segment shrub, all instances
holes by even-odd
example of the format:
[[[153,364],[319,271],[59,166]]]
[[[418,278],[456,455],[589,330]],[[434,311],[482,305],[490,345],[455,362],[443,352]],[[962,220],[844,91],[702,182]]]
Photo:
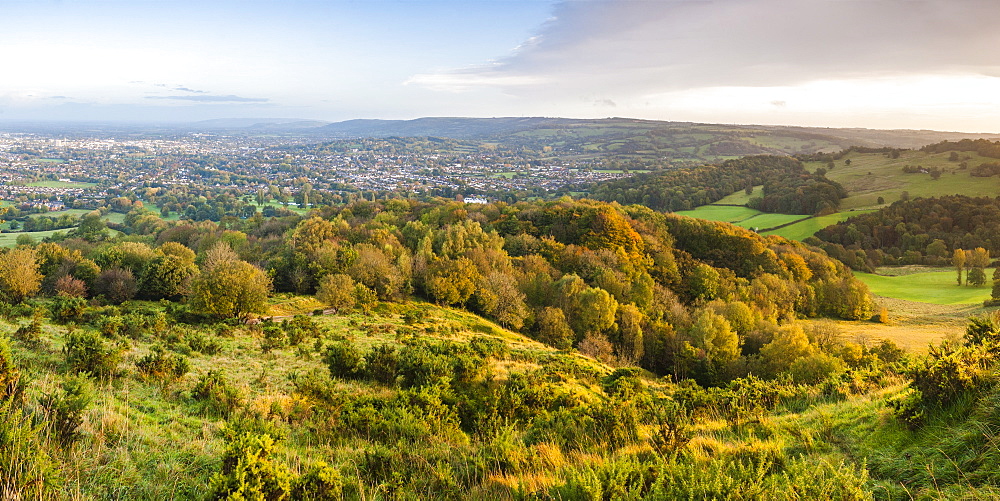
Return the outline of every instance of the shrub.
[[[152,346],[152,352],[148,354],[136,362],[137,369],[145,378],[169,382],[180,378],[190,370],[190,364],[187,359],[182,355],[168,353],[159,345]]]
[[[361,352],[352,344],[348,342],[338,342],[328,346],[324,358],[324,362],[328,365],[331,376],[335,377],[350,378],[357,378],[363,375],[365,364],[365,359]]]
[[[270,322],[266,322],[262,330],[263,337],[261,341],[261,351],[266,354],[271,352],[273,350],[283,348],[286,344],[286,335],[284,330],[281,325]]]
[[[88,305],[87,301],[81,297],[76,297],[58,296],[51,301],[50,311],[54,319],[58,322],[63,323],[81,320]]]
[[[284,465],[275,462],[270,457],[275,452],[275,441],[271,436],[248,433],[242,433],[228,440],[226,451],[223,455],[221,472],[216,473],[210,480],[211,493],[208,498],[214,500],[282,500],[289,499],[292,487],[292,475]]]
[[[23,390],[22,376],[14,361],[8,340],[4,337],[0,336],[0,404],[12,401],[20,402]]]
[[[388,345],[380,345],[373,348],[366,356],[366,372],[368,377],[375,381],[385,384],[395,384],[398,373],[398,356],[395,347]]]
[[[9,401],[0,402],[0,497],[7,499],[57,499],[61,497],[58,489],[64,481],[55,461],[50,457],[40,428],[32,424],[32,419]]]
[[[36,345],[40,343],[42,331],[42,311],[37,309],[31,321],[27,324],[21,325],[14,333],[14,338],[28,345]]]
[[[193,399],[199,402],[204,406],[204,410],[222,416],[227,417],[242,405],[242,398],[239,391],[230,383],[221,371],[210,371],[199,378],[192,390],[191,394]]]
[[[93,399],[93,390],[89,379],[81,374],[67,379],[62,385],[61,390],[54,393],[44,395],[40,402],[42,407],[45,411],[51,428],[63,448],[68,448],[79,438],[79,428],[83,421],[83,414]]]
[[[66,344],[63,350],[66,357],[66,363],[70,370],[78,373],[87,372],[97,377],[104,378],[114,375],[120,360],[120,349],[107,345],[100,335],[92,331],[68,332]]]
[[[312,500],[337,500],[342,498],[343,481],[338,471],[329,466],[324,462],[319,462],[314,465],[308,471],[293,482],[291,493],[291,499]]]

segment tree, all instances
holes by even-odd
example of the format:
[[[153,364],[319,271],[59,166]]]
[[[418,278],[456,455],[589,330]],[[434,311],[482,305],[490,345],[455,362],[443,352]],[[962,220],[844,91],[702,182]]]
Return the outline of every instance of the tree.
[[[425,288],[429,296],[439,303],[449,305],[457,304],[461,305],[465,304],[476,290],[476,283],[479,278],[479,273],[472,261],[466,258],[449,259],[444,257],[429,264],[425,279]]]
[[[993,282],[992,291],[992,299],[995,301],[1000,301],[1000,267],[997,267],[994,271],[992,278]]]
[[[102,295],[111,303],[118,304],[134,298],[138,290],[137,283],[131,270],[118,267],[111,267],[101,272],[96,281],[95,290],[97,294]]]
[[[198,275],[198,269],[193,259],[189,260],[176,255],[164,255],[155,258],[149,262],[143,275],[141,283],[142,296],[154,299],[164,298],[175,299],[188,294],[192,280]]]
[[[703,308],[696,313],[694,321],[689,331],[693,346],[704,351],[705,356],[711,363],[724,365],[735,360],[740,355],[739,340],[737,334],[725,318],[715,313],[710,308]]]
[[[200,275],[193,281],[190,299],[193,309],[201,313],[220,318],[244,318],[253,313],[264,312],[266,305],[266,301],[271,288],[271,280],[263,270],[239,259],[229,246],[223,243],[219,243],[206,254],[206,259]]]
[[[984,285],[986,281],[985,267],[989,265],[990,258],[989,251],[981,247],[978,247],[967,254],[967,265],[970,269],[967,276],[967,285],[978,286]]]
[[[475,295],[477,307],[485,315],[493,319],[503,326],[512,329],[517,330],[521,328],[529,312],[525,302],[525,295],[518,290],[516,280],[511,276],[500,272],[494,271],[481,279]]]
[[[957,271],[957,281],[958,285],[962,285],[963,281],[962,275],[964,270],[967,259],[965,251],[962,249],[955,249],[953,253],[952,263],[955,267]]]
[[[42,276],[39,272],[39,265],[37,261],[37,254],[34,249],[23,247],[6,251],[0,254],[0,298],[9,303],[19,303],[26,298],[34,295],[40,288]]]
[[[356,305],[355,291],[356,289],[354,280],[350,276],[343,274],[331,274],[323,277],[320,282],[316,295],[317,300],[331,307],[339,313],[352,309]]]
[[[538,314],[536,320],[536,334],[535,338],[539,341],[551,346],[561,349],[567,349],[571,347],[574,336],[573,332],[566,320],[564,312],[561,309],[553,307],[545,307]]]

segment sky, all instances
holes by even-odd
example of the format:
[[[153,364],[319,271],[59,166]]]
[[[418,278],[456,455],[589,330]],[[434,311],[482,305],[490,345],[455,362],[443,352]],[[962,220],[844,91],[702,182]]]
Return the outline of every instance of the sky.
[[[185,121],[240,117],[276,117],[336,121],[360,118],[407,119],[429,116],[549,116],[584,118],[625,117],[692,122],[945,130],[969,132],[1000,132],[1000,29],[1000,5],[994,0],[363,0],[348,1],[246,0],[0,0],[0,120]]]

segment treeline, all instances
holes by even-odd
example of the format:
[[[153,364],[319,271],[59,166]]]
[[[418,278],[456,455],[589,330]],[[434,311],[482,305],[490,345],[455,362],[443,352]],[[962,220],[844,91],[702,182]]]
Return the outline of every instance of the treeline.
[[[24,289],[9,298],[15,301],[41,290],[76,297],[100,296],[116,304],[134,297],[186,299],[181,309],[210,318],[243,317],[262,310],[272,279],[274,290],[316,295],[334,308],[366,307],[377,301],[394,301],[413,295],[441,304],[463,307],[558,348],[576,348],[601,360],[634,363],[657,373],[692,377],[711,385],[750,373],[773,375],[760,351],[784,332],[779,324],[794,318],[822,315],[850,319],[868,319],[874,307],[866,288],[843,265],[803,245],[775,237],[766,238],[735,226],[654,212],[647,208],[566,199],[550,202],[478,205],[441,201],[431,203],[397,199],[324,208],[310,217],[234,220],[224,226],[211,222],[167,222],[139,207],[125,218],[132,235],[126,243],[88,242],[82,237],[20,249],[17,260],[38,267],[39,286]]]
[[[813,243],[821,247],[834,257],[855,269],[868,270],[881,265],[908,264],[949,265],[955,249],[973,249],[982,247],[994,255],[1000,255],[1000,198],[953,196],[949,196],[898,201],[877,211],[852,217],[840,223],[825,228],[816,233]]]
[[[929,153],[940,153],[952,151],[957,152],[974,152],[981,156],[991,158],[1000,158],[1000,141],[990,141],[986,139],[963,139],[959,141],[945,141],[925,146],[920,150]]]
[[[631,204],[641,204],[657,210],[670,211],[685,210],[715,202],[734,192],[764,184],[764,194],[751,204],[765,211],[801,214],[812,214],[839,208],[839,200],[847,195],[840,185],[825,178],[823,173],[809,174],[797,159],[779,156],[750,156],[717,164],[658,173],[641,174],[632,177],[599,184],[591,188],[591,195],[596,199]]]

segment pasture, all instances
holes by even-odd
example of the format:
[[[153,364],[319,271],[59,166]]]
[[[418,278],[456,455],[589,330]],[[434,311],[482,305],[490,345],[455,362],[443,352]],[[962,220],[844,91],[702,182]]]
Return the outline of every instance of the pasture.
[[[975,287],[965,285],[957,286],[955,270],[948,268],[928,268],[934,271],[922,271],[892,276],[855,272],[855,276],[867,284],[873,294],[918,302],[947,305],[980,304],[991,297],[991,283],[988,279],[986,285]],[[993,270],[986,270],[987,277],[992,276]]]

